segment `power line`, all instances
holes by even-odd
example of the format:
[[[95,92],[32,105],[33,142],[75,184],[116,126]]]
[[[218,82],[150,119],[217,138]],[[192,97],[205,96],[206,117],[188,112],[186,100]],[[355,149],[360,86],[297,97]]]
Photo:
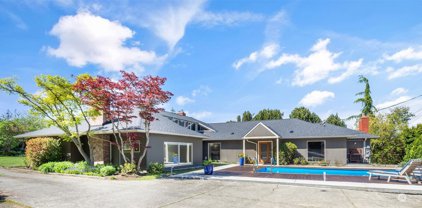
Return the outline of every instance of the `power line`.
[[[400,102],[386,107],[378,109],[376,110],[379,111],[384,110],[389,108],[397,106],[410,101],[416,99],[420,97],[422,97],[422,93],[421,95],[416,96],[405,101]]]

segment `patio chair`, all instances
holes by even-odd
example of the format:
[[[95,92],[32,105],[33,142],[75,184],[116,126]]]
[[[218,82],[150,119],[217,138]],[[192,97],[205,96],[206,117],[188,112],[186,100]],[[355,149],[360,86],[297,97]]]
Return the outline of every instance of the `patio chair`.
[[[371,180],[372,176],[379,176],[377,177],[383,176],[388,177],[387,183],[388,182],[390,182],[391,178],[403,178],[410,184],[412,184],[410,178],[415,176],[411,174],[418,168],[418,166],[422,166],[422,160],[418,159],[413,159],[415,160],[410,160],[399,170],[391,171],[373,170],[368,172],[369,176],[369,180]]]

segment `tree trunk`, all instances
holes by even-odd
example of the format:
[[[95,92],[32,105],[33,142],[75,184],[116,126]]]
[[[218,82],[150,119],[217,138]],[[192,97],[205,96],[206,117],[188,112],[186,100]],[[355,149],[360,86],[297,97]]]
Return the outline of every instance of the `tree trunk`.
[[[145,130],[146,138],[146,142],[143,152],[138,161],[137,168],[138,173],[140,170],[141,165],[142,161],[144,158],[147,152],[147,148],[149,145],[149,122],[147,121],[145,121]]]
[[[92,162],[90,158],[83,149],[82,145],[79,138],[78,139],[74,138],[72,138],[72,140],[79,151],[80,153],[88,164],[92,164]]]
[[[92,166],[94,166],[95,158],[94,159],[94,154],[93,150],[94,148],[90,141],[90,139],[87,135],[88,147],[89,145],[90,159],[91,163],[88,163]]]

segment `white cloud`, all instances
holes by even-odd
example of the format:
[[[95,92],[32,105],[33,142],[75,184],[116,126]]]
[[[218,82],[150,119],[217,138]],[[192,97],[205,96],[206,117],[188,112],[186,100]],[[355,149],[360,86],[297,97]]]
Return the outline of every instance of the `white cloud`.
[[[210,117],[212,114],[212,112],[206,111],[200,111],[202,112],[197,112],[187,113],[187,115],[197,119],[199,120],[203,120],[202,119]]]
[[[289,63],[296,65],[297,68],[294,74],[294,78],[292,84],[298,86],[303,86],[308,85],[327,78],[331,73],[340,69],[344,69],[347,71],[338,77],[331,79],[330,83],[335,83],[343,80],[347,77],[354,73],[360,67],[362,60],[341,63],[335,62],[335,59],[339,57],[341,53],[334,53],[328,50],[327,47],[330,42],[330,39],[320,39],[314,44],[310,50],[311,53],[307,56],[302,56],[295,54],[282,54],[278,59],[270,61],[266,65],[266,69],[273,69]]]
[[[262,21],[264,18],[264,16],[260,14],[257,14],[249,12],[243,12],[229,11],[221,12],[217,13],[217,12],[202,11],[198,13],[197,13],[192,22],[194,23],[198,23],[203,25],[209,27],[220,25],[226,25],[230,26],[232,25],[236,25],[242,22],[253,22]]]
[[[213,91],[211,89],[210,87],[205,85],[201,85],[199,88],[192,91],[192,96],[195,97],[200,95],[205,96],[206,96]]]
[[[161,64],[166,56],[159,57],[152,51],[143,51],[136,47],[125,47],[125,41],[133,37],[134,33],[133,31],[117,22],[114,22],[107,19],[84,12],[85,13],[79,13],[74,16],[67,16],[61,17],[58,23],[51,29],[50,34],[59,38],[60,43],[58,48],[47,47],[48,54],[60,58],[64,58],[68,64],[77,67],[82,67],[88,64],[95,64],[100,66],[107,71],[132,70],[141,71],[144,64]]]
[[[418,51],[411,47],[408,48],[400,51],[399,51],[391,55],[386,55],[385,54],[384,59],[389,61],[393,61],[397,63],[401,62],[405,60],[421,60],[422,58],[422,50],[420,51]]]
[[[406,94],[408,91],[409,90],[401,87],[398,88],[394,89],[390,94],[394,96],[403,95],[401,94]]]
[[[234,62],[232,66],[237,70],[239,70],[244,64],[257,63],[255,62],[267,61],[271,58],[277,53],[279,48],[278,44],[272,43],[271,44],[265,45],[261,50],[252,52],[249,56],[242,58]]]
[[[362,65],[363,59],[360,59],[356,61],[347,62],[343,63],[343,67],[346,68],[346,71],[345,71],[340,75],[336,77],[331,77],[328,79],[328,83],[332,84],[341,82],[347,78],[358,73],[361,70],[359,70]]]
[[[401,96],[397,98],[396,99],[387,101],[379,104],[377,105],[376,106],[377,109],[380,109],[388,107],[408,100],[412,97],[408,96]]]
[[[275,84],[280,85],[285,82],[284,81],[284,80],[281,76],[275,83]]]
[[[148,13],[145,19],[140,19],[133,17],[136,21],[142,21],[142,23],[139,23],[149,28],[153,31],[155,35],[167,42],[170,49],[173,49],[178,42],[183,38],[187,26],[197,14],[201,11],[205,1],[201,0],[189,0],[180,2],[176,5],[172,4],[168,4],[156,9],[157,10],[145,11]],[[130,14],[135,15],[139,17],[139,14]]]
[[[332,92],[328,91],[320,91],[317,90],[313,91],[304,96],[299,103],[300,104],[306,107],[314,107],[322,104],[326,102],[328,99],[336,97],[334,96],[336,95]]]
[[[188,97],[182,96],[178,96],[176,99],[176,103],[181,106],[183,106],[187,104],[195,102],[196,101]]]
[[[386,71],[387,71],[389,80],[397,78],[404,77],[417,74],[422,73],[422,65],[420,64],[416,64],[418,65],[407,66],[401,67],[397,69],[393,69],[392,67],[388,67]]]

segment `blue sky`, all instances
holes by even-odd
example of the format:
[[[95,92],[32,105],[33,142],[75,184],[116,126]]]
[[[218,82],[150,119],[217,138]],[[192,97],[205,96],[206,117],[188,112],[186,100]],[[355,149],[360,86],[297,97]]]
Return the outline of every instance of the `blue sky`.
[[[422,94],[422,18],[420,14],[422,3],[415,1],[342,1],[342,5],[335,1],[135,1],[124,1],[44,0],[24,1],[0,0],[0,62],[1,66],[0,77],[15,77],[29,91],[35,92],[34,77],[40,74],[56,74],[68,77],[75,74],[86,73],[116,77],[121,69],[137,72],[141,75],[152,74],[169,78],[165,87],[176,95],[165,105],[166,109],[184,110],[189,115],[210,122],[222,122],[234,119],[245,110],[256,112],[263,108],[277,108],[283,111],[286,119],[293,108],[304,105],[325,119],[330,113],[338,113],[343,118],[358,113],[361,106],[353,103],[355,93],[361,91],[363,86],[357,82],[359,74],[367,76],[371,83],[374,101],[378,107],[384,107]],[[0,93],[0,113],[8,109],[22,111],[26,110],[17,104],[15,97]],[[406,103],[416,115],[411,124],[422,122],[422,100]]]

